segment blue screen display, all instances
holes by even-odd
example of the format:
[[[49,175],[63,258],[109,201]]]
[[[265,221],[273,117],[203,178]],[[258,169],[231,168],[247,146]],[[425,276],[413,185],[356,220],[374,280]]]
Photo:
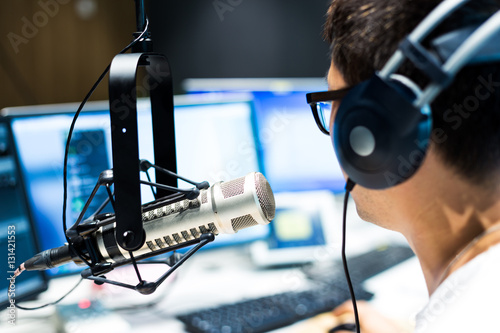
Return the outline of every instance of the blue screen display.
[[[254,92],[254,100],[260,141],[262,149],[263,170],[275,192],[292,191],[328,190],[336,193],[344,192],[345,181],[336,157],[330,138],[320,132],[313,118],[310,108],[305,99],[305,92],[261,92]]]
[[[246,92],[252,94],[256,112],[257,133],[261,148],[260,152],[263,165],[263,172],[269,181],[274,192],[328,190],[334,193],[340,193],[344,191],[345,181],[339,165],[330,139],[319,131],[315,122],[309,106],[306,101],[306,93],[327,90],[327,84],[325,78],[211,78],[203,79],[187,79],[184,83],[184,88],[189,92],[195,94],[206,92]]]

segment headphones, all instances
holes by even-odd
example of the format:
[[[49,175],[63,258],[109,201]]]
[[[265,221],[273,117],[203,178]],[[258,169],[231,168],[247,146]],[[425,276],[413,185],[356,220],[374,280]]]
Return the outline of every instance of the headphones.
[[[364,187],[372,189],[382,189],[397,185],[413,176],[424,160],[432,128],[430,103],[448,86],[452,83],[458,71],[468,64],[500,61],[500,10],[495,13],[479,26],[461,28],[434,39],[431,43],[433,51],[426,50],[420,43],[445,19],[469,1],[462,0],[445,0],[434,9],[402,42],[381,71],[376,73],[372,78],[353,87],[343,99],[337,112],[334,124],[332,140],[340,165],[352,181]],[[395,73],[406,58],[410,61],[431,80],[423,90],[410,79]]]

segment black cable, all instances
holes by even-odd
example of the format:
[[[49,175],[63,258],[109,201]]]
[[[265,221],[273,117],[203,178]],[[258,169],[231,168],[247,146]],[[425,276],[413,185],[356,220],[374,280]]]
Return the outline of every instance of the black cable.
[[[80,259],[90,267],[90,263],[74,248],[66,234],[67,228],[66,218],[67,202],[67,169],[69,153],[70,143],[71,139],[77,119],[83,108],[95,90],[99,85],[109,71],[111,64],[109,64],[92,87],[80,105],[74,116],[69,130],[65,148],[63,170],[63,207],[62,218],[64,235],[67,241],[72,252],[76,254]],[[122,50],[118,53],[120,54],[124,53],[130,49],[134,45],[143,38],[143,37],[147,32],[149,28],[149,21],[146,17],[146,25],[144,29],[141,34]]]
[[[329,330],[328,333],[333,333],[337,332],[342,331],[356,332],[356,325],[351,323],[344,323],[346,324],[341,324]]]
[[[352,180],[348,179],[345,188],[346,192],[345,193],[343,211],[342,239],[342,251],[341,251],[343,267],[352,301],[353,305],[354,313],[356,328],[356,332],[360,333],[360,329],[359,318],[355,295],[348,268],[347,264],[346,251],[346,230],[347,210],[349,195],[353,188],[354,188],[355,184]]]
[[[18,308],[24,310],[36,310],[44,308],[51,305],[55,305],[61,301],[77,288],[83,280],[83,278],[80,278],[80,279],[75,286],[74,286],[65,294],[57,300],[53,302],[49,303],[39,306],[31,308],[20,306],[16,304],[16,308]],[[9,290],[9,295],[10,293],[10,288]],[[9,302],[10,300],[10,295],[9,297]]]

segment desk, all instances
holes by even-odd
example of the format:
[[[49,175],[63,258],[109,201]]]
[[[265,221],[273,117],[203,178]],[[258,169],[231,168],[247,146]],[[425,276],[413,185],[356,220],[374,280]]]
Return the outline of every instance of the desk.
[[[204,308],[285,291],[297,291],[307,287],[311,283],[300,268],[264,269],[255,267],[252,262],[246,245],[232,248],[214,249],[200,252],[189,260],[152,295],[144,296],[135,292],[112,286],[97,286],[86,280],[60,304],[73,304],[85,299],[97,299],[108,308],[118,310],[112,311],[108,321],[97,328],[92,328],[92,333],[109,332],[117,333],[126,332],[143,333],[157,331],[173,333],[184,333],[183,325],[174,317],[178,314]],[[427,302],[425,284],[417,260],[413,258],[367,281],[365,287],[376,294],[372,302],[377,308],[390,317],[406,322],[411,321],[412,316]],[[56,315],[56,307],[51,306],[44,309],[35,311],[18,311],[17,325],[13,327],[7,324],[5,311],[1,312],[0,331],[10,333],[57,332]],[[32,306],[55,300],[72,287],[79,280],[78,276],[52,279],[48,290],[35,302],[24,302],[24,306]],[[128,279],[131,283],[136,279],[131,267],[125,267],[114,272],[118,279]],[[277,333],[294,333],[300,331],[303,322],[274,331]],[[155,269],[147,269],[143,274],[147,280],[152,280],[159,271]],[[68,333],[85,333],[91,330],[75,324]],[[147,303],[155,303],[155,306],[147,307]],[[132,306],[132,309],[117,309]]]

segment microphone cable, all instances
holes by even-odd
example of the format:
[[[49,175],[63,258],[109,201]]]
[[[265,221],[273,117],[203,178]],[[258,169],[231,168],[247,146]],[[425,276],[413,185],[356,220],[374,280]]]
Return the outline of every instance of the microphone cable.
[[[28,308],[28,307],[21,306],[16,304],[15,307],[19,309],[26,310],[36,310],[44,308],[51,305],[55,305],[61,301],[71,293],[80,285],[83,280],[83,278],[80,278],[80,279],[71,289],[58,299],[56,301],[44,304],[40,306],[32,307]],[[9,302],[10,300],[10,287],[9,289]]]
[[[341,252],[342,260],[343,267],[349,290],[351,297],[354,312],[354,316],[356,328],[356,332],[360,333],[360,329],[359,318],[356,300],[354,289],[351,280],[348,268],[346,254],[346,230],[347,210],[348,202],[350,193],[353,189],[356,184],[355,182],[348,178],[346,183],[343,210],[342,235],[342,248]]]
[[[110,70],[111,63],[110,62],[103,72],[99,77],[85,97],[81,103],[74,116],[68,132],[68,137],[67,137],[64,155],[63,172],[63,206],[62,219],[64,235],[69,245],[70,250],[80,258],[87,266],[91,267],[90,263],[74,248],[66,234],[67,228],[66,216],[67,206],[67,178],[69,150],[72,136],[77,119],[88,100]],[[149,21],[146,16],[146,24],[144,29],[139,36],[117,54],[123,54],[131,48],[144,37],[144,35],[148,32],[149,26]]]

